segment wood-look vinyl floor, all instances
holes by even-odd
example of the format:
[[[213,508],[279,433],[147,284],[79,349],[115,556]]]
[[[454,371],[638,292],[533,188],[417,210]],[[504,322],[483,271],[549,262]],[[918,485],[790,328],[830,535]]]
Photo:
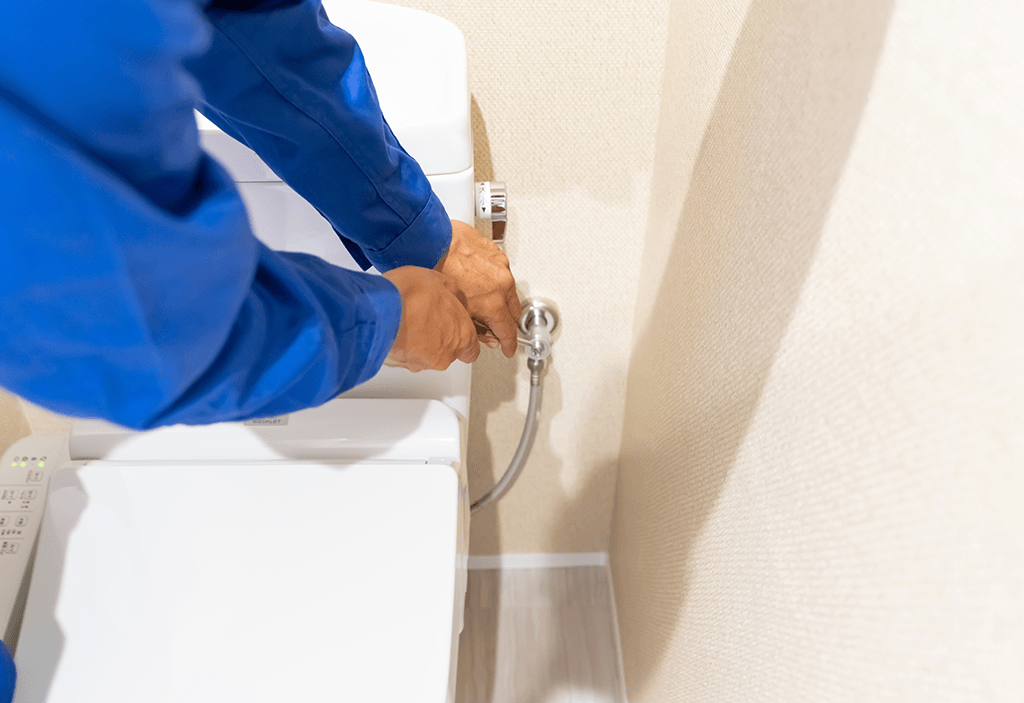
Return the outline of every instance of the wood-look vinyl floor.
[[[627,703],[624,699],[608,573],[604,566],[536,569],[479,570],[469,572],[465,626],[460,641],[456,703]]]

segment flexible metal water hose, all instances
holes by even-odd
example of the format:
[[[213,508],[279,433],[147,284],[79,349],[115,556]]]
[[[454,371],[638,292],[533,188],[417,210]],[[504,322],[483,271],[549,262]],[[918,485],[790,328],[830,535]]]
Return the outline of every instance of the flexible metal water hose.
[[[527,339],[519,338],[519,344],[525,347],[528,367],[531,373],[529,403],[523,431],[518,447],[506,471],[492,489],[471,505],[471,513],[499,500],[509,491],[521,472],[532,447],[536,434],[542,395],[541,379],[546,360],[552,352],[553,334],[559,326],[559,316],[556,306],[551,301],[535,298],[526,302],[518,326]]]
[[[541,373],[545,364],[544,359],[530,359],[526,360],[531,373],[529,402],[523,431],[517,448],[506,471],[492,489],[471,505],[471,513],[501,499],[514,484],[522,470],[529,455],[536,435],[542,395]]]

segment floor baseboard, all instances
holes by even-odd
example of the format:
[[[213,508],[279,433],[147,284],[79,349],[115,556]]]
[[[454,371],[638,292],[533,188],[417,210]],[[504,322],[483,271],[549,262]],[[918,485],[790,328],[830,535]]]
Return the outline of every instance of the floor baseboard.
[[[608,554],[604,552],[592,553],[552,553],[508,554],[473,556],[468,557],[468,570],[525,569],[578,567],[585,566],[608,566]]]

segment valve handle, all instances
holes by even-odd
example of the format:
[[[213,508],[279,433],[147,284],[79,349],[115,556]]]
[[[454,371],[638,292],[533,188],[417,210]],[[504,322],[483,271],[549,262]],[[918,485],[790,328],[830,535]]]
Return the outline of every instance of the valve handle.
[[[490,220],[492,224],[492,241],[499,244],[504,243],[507,220],[507,200],[505,184],[501,182],[477,182],[476,187],[476,216],[481,219]]]

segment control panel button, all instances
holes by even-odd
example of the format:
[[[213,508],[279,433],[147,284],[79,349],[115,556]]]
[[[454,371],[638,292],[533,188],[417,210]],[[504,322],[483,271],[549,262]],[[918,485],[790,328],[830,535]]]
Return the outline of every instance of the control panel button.
[[[10,516],[0,516],[0,527],[4,527],[8,525],[10,521]]]
[[[7,554],[13,554],[17,553],[19,545],[17,542],[3,542],[0,546],[0,553]]]
[[[34,500],[38,493],[37,489],[29,489],[21,491],[20,499],[25,500]]]
[[[19,495],[21,491],[14,489],[5,489],[0,496],[0,500],[18,500]]]
[[[26,483],[37,483],[41,481],[43,477],[43,472],[39,470],[32,470],[28,472]]]
[[[13,524],[17,527],[25,527],[28,522],[28,518],[25,516],[18,516]]]

